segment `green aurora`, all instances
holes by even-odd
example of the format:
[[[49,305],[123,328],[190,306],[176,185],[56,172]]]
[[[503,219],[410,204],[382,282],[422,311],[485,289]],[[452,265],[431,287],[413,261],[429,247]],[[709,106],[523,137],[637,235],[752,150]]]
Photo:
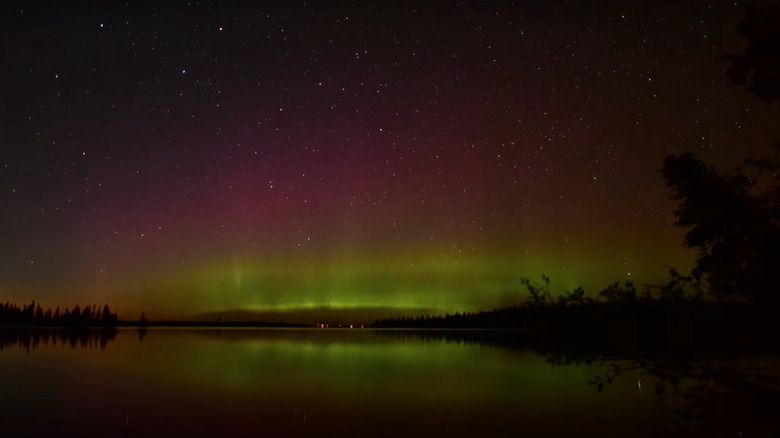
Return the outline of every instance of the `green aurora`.
[[[537,280],[544,273],[552,278],[552,289],[555,294],[581,286],[593,293],[610,282],[662,277],[664,270],[663,265],[648,269],[644,260],[628,260],[618,256],[582,257],[578,252],[562,253],[554,250],[513,254],[473,250],[466,252],[410,252],[387,255],[357,255],[334,258],[263,257],[236,259],[224,262],[202,264],[181,268],[173,272],[162,270],[115,285],[112,289],[113,295],[131,315],[144,311],[152,318],[187,318],[199,313],[227,311],[239,309],[262,312],[288,312],[297,310],[325,308],[340,309],[391,308],[402,310],[425,310],[429,313],[439,314],[488,309],[520,303],[525,298],[519,281],[523,275]],[[99,295],[105,284],[94,292]]]
[[[357,5],[246,5],[247,10],[191,4],[189,15],[164,2],[149,7],[130,3],[101,10],[74,5],[33,10],[14,8],[7,13],[7,80],[0,81],[5,107],[0,139],[8,148],[1,164],[0,294],[5,301],[54,307],[106,303],[123,318],[176,319],[231,311],[292,312],[304,309],[394,309],[441,313],[495,308],[523,301],[520,278],[550,277],[553,294],[581,286],[591,295],[613,282],[634,281],[639,289],[662,281],[670,266],[686,273],[696,254],[684,247],[660,169],[665,155],[689,150],[718,169],[728,170],[747,157],[764,155],[780,134],[776,111],[734,85],[724,73],[725,53],[738,53],[744,42],[736,29],[744,7],[732,3],[709,7],[633,3],[627,10],[547,3],[448,8],[418,2]]]

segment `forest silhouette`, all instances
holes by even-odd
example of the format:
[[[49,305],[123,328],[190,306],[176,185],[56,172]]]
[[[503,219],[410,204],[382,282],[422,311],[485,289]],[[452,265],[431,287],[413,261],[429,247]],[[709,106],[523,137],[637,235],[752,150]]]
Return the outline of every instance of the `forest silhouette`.
[[[112,312],[107,304],[101,306],[87,305],[83,308],[76,304],[72,309],[66,308],[62,312],[58,306],[54,311],[50,308],[44,311],[42,307],[33,300],[30,304],[21,306],[11,303],[0,304],[0,327],[114,327],[120,323],[117,314]]]

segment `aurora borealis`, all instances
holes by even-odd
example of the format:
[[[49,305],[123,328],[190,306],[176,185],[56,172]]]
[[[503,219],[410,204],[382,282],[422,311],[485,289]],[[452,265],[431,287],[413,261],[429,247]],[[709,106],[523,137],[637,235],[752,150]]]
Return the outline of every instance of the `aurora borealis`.
[[[519,277],[551,276],[554,291],[583,286],[592,291],[610,282],[630,279],[641,285],[658,281],[668,265],[688,269],[694,254],[683,248],[659,170],[664,154],[688,150],[725,171],[747,156],[768,152],[779,135],[776,111],[727,81],[725,53],[743,49],[736,27],[746,8],[742,2],[540,2],[367,2],[226,2],[134,3],[33,6],[11,2],[0,7],[2,68],[0,72],[0,297],[17,302],[39,301],[51,306],[104,301],[126,318],[144,311],[152,318],[182,318],[201,313],[237,309],[270,311],[320,307],[396,307],[448,312],[494,307],[518,302]]]

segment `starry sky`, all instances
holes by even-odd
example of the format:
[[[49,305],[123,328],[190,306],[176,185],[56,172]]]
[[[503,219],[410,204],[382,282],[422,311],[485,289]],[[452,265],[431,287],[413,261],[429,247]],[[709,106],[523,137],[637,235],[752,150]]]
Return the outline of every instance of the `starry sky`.
[[[727,80],[725,54],[745,49],[736,27],[746,8],[742,2],[551,1],[533,2],[100,2],[4,3],[0,10],[0,298],[25,303],[35,299],[49,306],[107,302],[125,318],[145,310],[150,318],[183,318],[197,313],[239,309],[274,311],[319,307],[425,309],[435,312],[491,308],[519,302],[519,277],[551,276],[554,292],[581,286],[593,292],[608,283],[630,279],[641,285],[660,281],[669,265],[689,269],[695,253],[683,248],[659,170],[665,154],[690,150],[719,169],[728,170],[745,157],[765,152],[780,138],[776,111]]]

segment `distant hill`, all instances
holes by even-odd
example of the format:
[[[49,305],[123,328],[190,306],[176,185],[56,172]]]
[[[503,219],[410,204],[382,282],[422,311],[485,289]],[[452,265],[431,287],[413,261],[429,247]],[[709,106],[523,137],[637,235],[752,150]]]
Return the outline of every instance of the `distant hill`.
[[[345,308],[317,307],[319,308],[295,309],[280,311],[261,311],[241,309],[236,309],[203,313],[195,315],[186,319],[195,322],[233,322],[307,324],[328,324],[332,327],[336,326],[353,324],[358,325],[363,324],[368,325],[379,319],[398,318],[405,316],[414,317],[441,313],[436,309],[413,308],[376,307]]]

